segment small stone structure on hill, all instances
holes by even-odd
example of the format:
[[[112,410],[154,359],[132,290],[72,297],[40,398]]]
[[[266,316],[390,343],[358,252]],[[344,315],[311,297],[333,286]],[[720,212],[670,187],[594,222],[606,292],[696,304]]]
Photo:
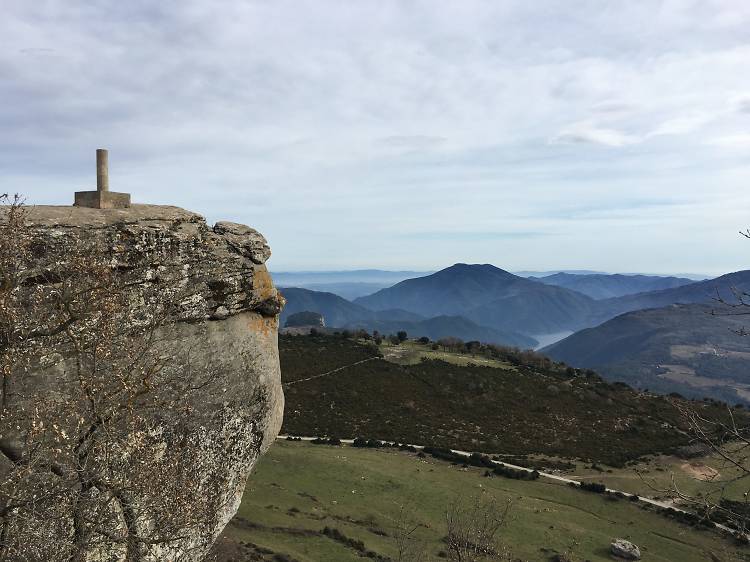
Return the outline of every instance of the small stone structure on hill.
[[[109,191],[108,152],[106,149],[97,149],[96,154],[97,178],[97,191],[84,191],[75,193],[74,205],[84,207],[103,209],[126,208],[130,207],[131,202],[130,194],[125,193],[113,192]]]

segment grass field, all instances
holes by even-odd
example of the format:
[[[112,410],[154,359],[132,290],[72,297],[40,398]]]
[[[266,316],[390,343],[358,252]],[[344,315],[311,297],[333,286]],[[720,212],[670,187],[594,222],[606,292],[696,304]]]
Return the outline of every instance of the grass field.
[[[702,494],[717,501],[721,492],[726,499],[742,500],[745,493],[750,492],[750,480],[736,478],[741,475],[738,470],[716,456],[708,456],[688,460],[668,455],[658,455],[644,458],[626,468],[604,467],[593,468],[585,463],[577,463],[577,468],[565,474],[577,479],[602,482],[611,488],[623,491],[656,498],[669,496],[661,491],[675,488],[684,493],[693,496]]]
[[[460,366],[466,366],[471,364],[510,370],[515,370],[514,366],[509,363],[475,354],[446,351],[441,349],[433,350],[429,345],[421,344],[415,341],[408,340],[398,345],[394,345],[387,341],[383,342],[379,347],[384,359],[402,365],[415,365],[420,363],[423,359],[443,361]]]
[[[424,550],[436,561],[443,547],[445,509],[455,498],[492,497],[513,502],[510,521],[502,531],[502,539],[517,560],[547,561],[556,553],[572,551],[573,560],[599,562],[611,560],[607,549],[612,538],[621,537],[640,545],[644,560],[656,562],[731,561],[750,560],[750,553],[713,531],[693,529],[623,500],[615,500],[544,480],[520,481],[501,477],[485,478],[481,469],[465,469],[439,461],[389,449],[361,449],[294,442],[277,442],[260,462],[251,477],[238,514],[218,542],[217,561],[243,560],[353,561],[362,559],[354,549],[319,533],[326,526],[336,528],[347,537],[362,541],[367,549],[385,557],[396,557],[396,546],[392,537],[402,505],[413,511]]]

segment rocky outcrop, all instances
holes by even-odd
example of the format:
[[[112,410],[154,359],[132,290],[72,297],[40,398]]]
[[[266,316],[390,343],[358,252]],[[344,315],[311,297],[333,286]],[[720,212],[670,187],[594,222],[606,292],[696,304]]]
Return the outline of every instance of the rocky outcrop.
[[[81,383],[80,360],[65,352],[47,353],[40,347],[26,364],[29,370],[8,393],[8,403],[29,419],[30,404],[46,404],[47,420],[31,420],[25,429],[2,427],[0,472],[15,475],[28,452],[14,450],[14,441],[22,443],[42,421],[43,432],[54,425],[57,436],[81,435],[71,447],[49,448],[58,460],[36,464],[54,476],[34,480],[33,486],[61,487],[60,482],[73,482],[63,496],[72,498],[68,512],[56,510],[60,521],[33,521],[33,515],[7,525],[5,540],[21,551],[32,536],[56,536],[59,543],[31,555],[65,560],[79,547],[78,560],[201,560],[239,506],[247,478],[258,459],[273,442],[282,424],[283,402],[277,344],[278,315],[284,303],[264,264],[271,252],[262,234],[244,225],[220,221],[212,229],[201,216],[175,207],[135,205],[126,209],[39,206],[27,208],[25,236],[30,239],[31,254],[40,261],[53,258],[58,264],[81,259],[81,248],[92,248],[104,255],[114,276],[125,280],[129,313],[117,316],[119,322],[146,325],[160,313],[169,320],[158,324],[146,335],[160,379],[181,395],[159,394],[146,368],[135,390],[125,381],[112,392],[130,392],[133,398],[122,405],[121,425],[129,433],[112,450],[100,452],[95,436],[118,412],[104,416],[93,405],[109,397],[107,374],[92,370],[103,384]],[[26,284],[61,284],[43,273],[27,276]],[[84,431],[88,414],[73,412],[77,404],[96,413],[90,428]],[[112,511],[110,529],[96,527]],[[168,308],[158,295],[176,295]],[[135,423],[127,409],[142,408]],[[134,364],[142,359],[137,348],[131,353]],[[92,545],[82,547],[87,531]],[[149,466],[153,464],[153,481],[149,482]],[[185,513],[199,514],[191,520]]]
[[[610,546],[611,553],[616,557],[627,560],[640,560],[641,556],[640,549],[634,544],[624,539],[614,539]]]

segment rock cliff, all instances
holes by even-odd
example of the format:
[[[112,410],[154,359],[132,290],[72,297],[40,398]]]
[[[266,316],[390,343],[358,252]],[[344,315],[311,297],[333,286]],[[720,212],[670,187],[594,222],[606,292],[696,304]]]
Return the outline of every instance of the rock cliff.
[[[284,410],[277,343],[278,314],[284,304],[264,264],[271,252],[263,236],[247,226],[224,221],[210,228],[201,216],[175,207],[135,205],[130,208],[104,210],[74,207],[26,207],[22,235],[6,249],[22,246],[17,287],[2,294],[6,310],[19,305],[19,318],[4,320],[5,340],[24,343],[2,347],[4,361],[10,361],[3,394],[4,413],[0,431],[0,490],[3,515],[0,546],[9,559],[92,560],[201,560],[238,508],[248,474],[279,432]],[[92,262],[103,261],[101,288],[91,282]],[[30,498],[13,511],[9,506],[20,494]],[[67,271],[86,271],[78,279]],[[40,491],[54,500],[38,500]]]

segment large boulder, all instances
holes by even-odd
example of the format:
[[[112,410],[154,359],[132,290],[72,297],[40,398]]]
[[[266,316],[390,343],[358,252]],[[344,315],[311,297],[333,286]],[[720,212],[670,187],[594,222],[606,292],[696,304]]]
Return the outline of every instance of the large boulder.
[[[641,560],[641,555],[639,547],[627,540],[618,538],[613,540],[610,546],[610,551],[615,556],[627,560]]]
[[[112,328],[102,338],[120,338],[117,349],[107,349],[101,363],[114,365],[111,378],[124,378],[119,386],[105,375],[100,379],[81,379],[81,361],[69,344],[81,335],[74,330],[62,348],[51,350],[36,342],[18,363],[4,403],[19,422],[10,428],[10,414],[0,428],[0,478],[33,491],[55,490],[55,501],[24,504],[2,529],[4,541],[19,559],[82,560],[201,560],[237,510],[251,469],[275,439],[282,423],[283,402],[277,343],[278,315],[283,305],[264,263],[271,253],[263,236],[247,226],[220,222],[212,229],[201,216],[175,207],[135,205],[126,209],[39,206],[26,208],[24,236],[28,239],[32,262],[27,267],[39,265],[40,274],[28,275],[22,290],[28,290],[27,299],[35,298],[35,285],[47,284],[51,292],[66,282],[50,268],[85,267],[81,259],[90,248],[104,256],[115,279],[125,279],[126,303],[132,310],[118,312],[123,331]],[[143,370],[133,382],[115,369],[120,348],[129,346],[127,324],[148,326],[159,313],[169,320],[156,323],[129,352],[134,367]],[[38,438],[41,450],[57,438],[60,446],[50,446],[47,457],[22,449],[29,438]],[[132,398],[106,410],[100,405],[119,391]],[[153,356],[154,379],[142,358],[147,352]],[[1,488],[2,500],[7,504],[13,490]],[[169,311],[163,295],[176,295]],[[29,300],[29,314],[39,302]],[[110,435],[125,432],[117,441]],[[161,390],[153,380],[164,381]],[[79,441],[69,446],[72,435]]]

